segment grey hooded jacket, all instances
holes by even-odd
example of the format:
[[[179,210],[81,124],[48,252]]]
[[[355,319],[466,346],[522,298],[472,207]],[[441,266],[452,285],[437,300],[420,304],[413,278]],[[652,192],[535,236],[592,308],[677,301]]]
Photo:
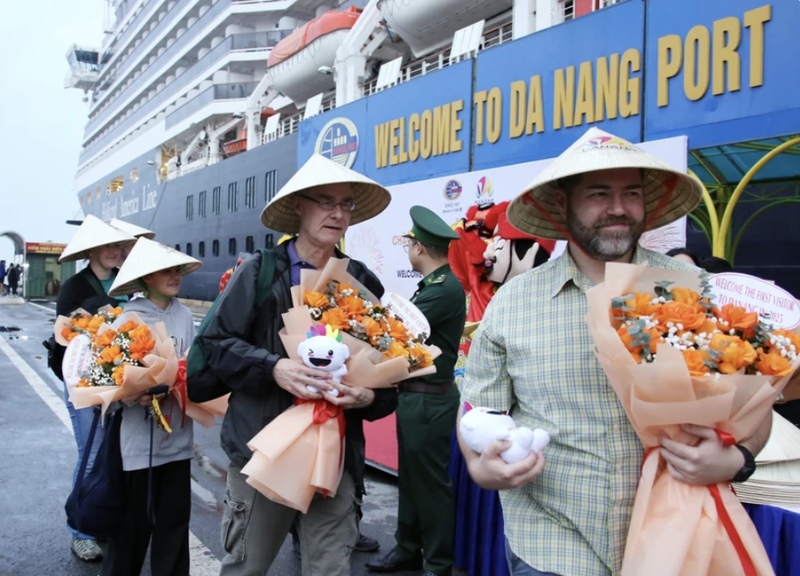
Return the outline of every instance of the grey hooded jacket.
[[[191,311],[173,297],[165,311],[146,298],[139,297],[125,305],[125,313],[135,312],[150,328],[160,321],[165,324],[167,333],[171,336],[179,359],[190,346],[194,338],[195,328]],[[189,459],[193,457],[193,422],[189,417],[181,427],[181,410],[173,395],[161,401],[162,412],[170,417],[171,435],[155,427],[153,442],[153,466]],[[130,406],[124,404],[120,435],[121,450],[124,470],[129,471],[147,468],[149,464],[150,444],[150,422],[147,418],[147,409],[136,403]]]

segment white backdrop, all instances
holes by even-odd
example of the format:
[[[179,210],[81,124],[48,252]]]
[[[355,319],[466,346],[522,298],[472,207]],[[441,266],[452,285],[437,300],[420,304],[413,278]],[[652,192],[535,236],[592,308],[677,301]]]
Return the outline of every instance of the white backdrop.
[[[363,262],[378,275],[387,290],[409,297],[414,293],[421,275],[412,271],[405,252],[403,235],[411,229],[410,208],[414,205],[423,205],[436,212],[449,224],[454,224],[464,216],[467,209],[482,197],[490,197],[497,203],[513,199],[552,159],[538,161],[426,180],[389,187],[393,201],[384,212],[373,219],[349,228],[345,238],[345,246],[347,255]],[[674,137],[638,145],[684,173],[687,169],[687,137]],[[672,248],[685,246],[685,218],[669,226],[645,234],[640,242],[647,247],[664,252]],[[566,242],[560,242],[553,257],[563,252]]]

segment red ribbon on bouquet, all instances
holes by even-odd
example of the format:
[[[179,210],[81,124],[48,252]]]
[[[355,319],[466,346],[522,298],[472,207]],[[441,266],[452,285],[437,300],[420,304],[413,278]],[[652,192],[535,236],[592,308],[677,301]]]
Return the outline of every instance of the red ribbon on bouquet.
[[[307,400],[295,398],[295,406],[312,403],[314,408],[312,419],[313,423],[319,425],[323,424],[329,420],[335,418],[337,422],[340,440],[340,446],[339,465],[341,466],[344,455],[344,439],[346,424],[344,412],[340,407],[330,403],[325,400]],[[327,497],[328,491],[324,489],[322,497]]]
[[[715,484],[706,486],[714,501],[719,517],[736,551],[745,574],[745,576],[758,576],[757,572],[750,556],[746,549],[736,528],[725,507],[718,485]],[[719,430],[715,431],[725,447],[735,446],[736,442],[735,438],[729,433]],[[650,455],[660,447],[648,447],[645,452],[642,463],[642,467]]]
[[[178,397],[180,402],[182,415],[181,428],[183,428],[185,424],[186,414],[188,402],[188,393],[186,375],[186,359],[181,359],[178,364],[178,370],[176,376],[175,382],[173,386],[173,390]]]

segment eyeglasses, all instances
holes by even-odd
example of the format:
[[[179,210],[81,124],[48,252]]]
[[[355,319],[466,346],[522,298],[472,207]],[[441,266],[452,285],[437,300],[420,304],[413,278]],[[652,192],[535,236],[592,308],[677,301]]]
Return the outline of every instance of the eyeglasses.
[[[323,211],[333,211],[337,206],[341,208],[342,211],[347,212],[355,211],[356,205],[354,201],[345,201],[337,203],[329,200],[318,200],[314,198],[303,195],[299,196],[303,198],[309,200],[318,204]]]
[[[419,242],[417,242],[413,240],[409,240],[406,244],[403,245],[403,248],[406,254],[410,253],[409,252],[410,247],[418,243]]]

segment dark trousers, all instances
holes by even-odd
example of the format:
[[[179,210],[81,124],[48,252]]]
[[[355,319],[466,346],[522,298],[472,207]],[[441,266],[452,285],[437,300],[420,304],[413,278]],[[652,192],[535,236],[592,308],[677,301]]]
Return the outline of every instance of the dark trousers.
[[[189,554],[189,524],[191,509],[190,467],[191,460],[181,460],[152,468],[152,496],[155,513],[155,524],[151,526],[147,515],[148,469],[125,472],[129,500],[122,531],[118,536],[110,539],[103,562],[101,576],[139,576],[150,544],[151,576],[189,576],[190,561]]]
[[[424,569],[436,573],[443,573],[452,568],[454,561],[455,504],[451,481],[448,471],[451,449],[451,436],[455,426],[459,400],[458,389],[452,386],[442,395],[424,393],[400,392],[396,414],[399,451],[399,506],[395,553],[406,560],[422,556]]]

